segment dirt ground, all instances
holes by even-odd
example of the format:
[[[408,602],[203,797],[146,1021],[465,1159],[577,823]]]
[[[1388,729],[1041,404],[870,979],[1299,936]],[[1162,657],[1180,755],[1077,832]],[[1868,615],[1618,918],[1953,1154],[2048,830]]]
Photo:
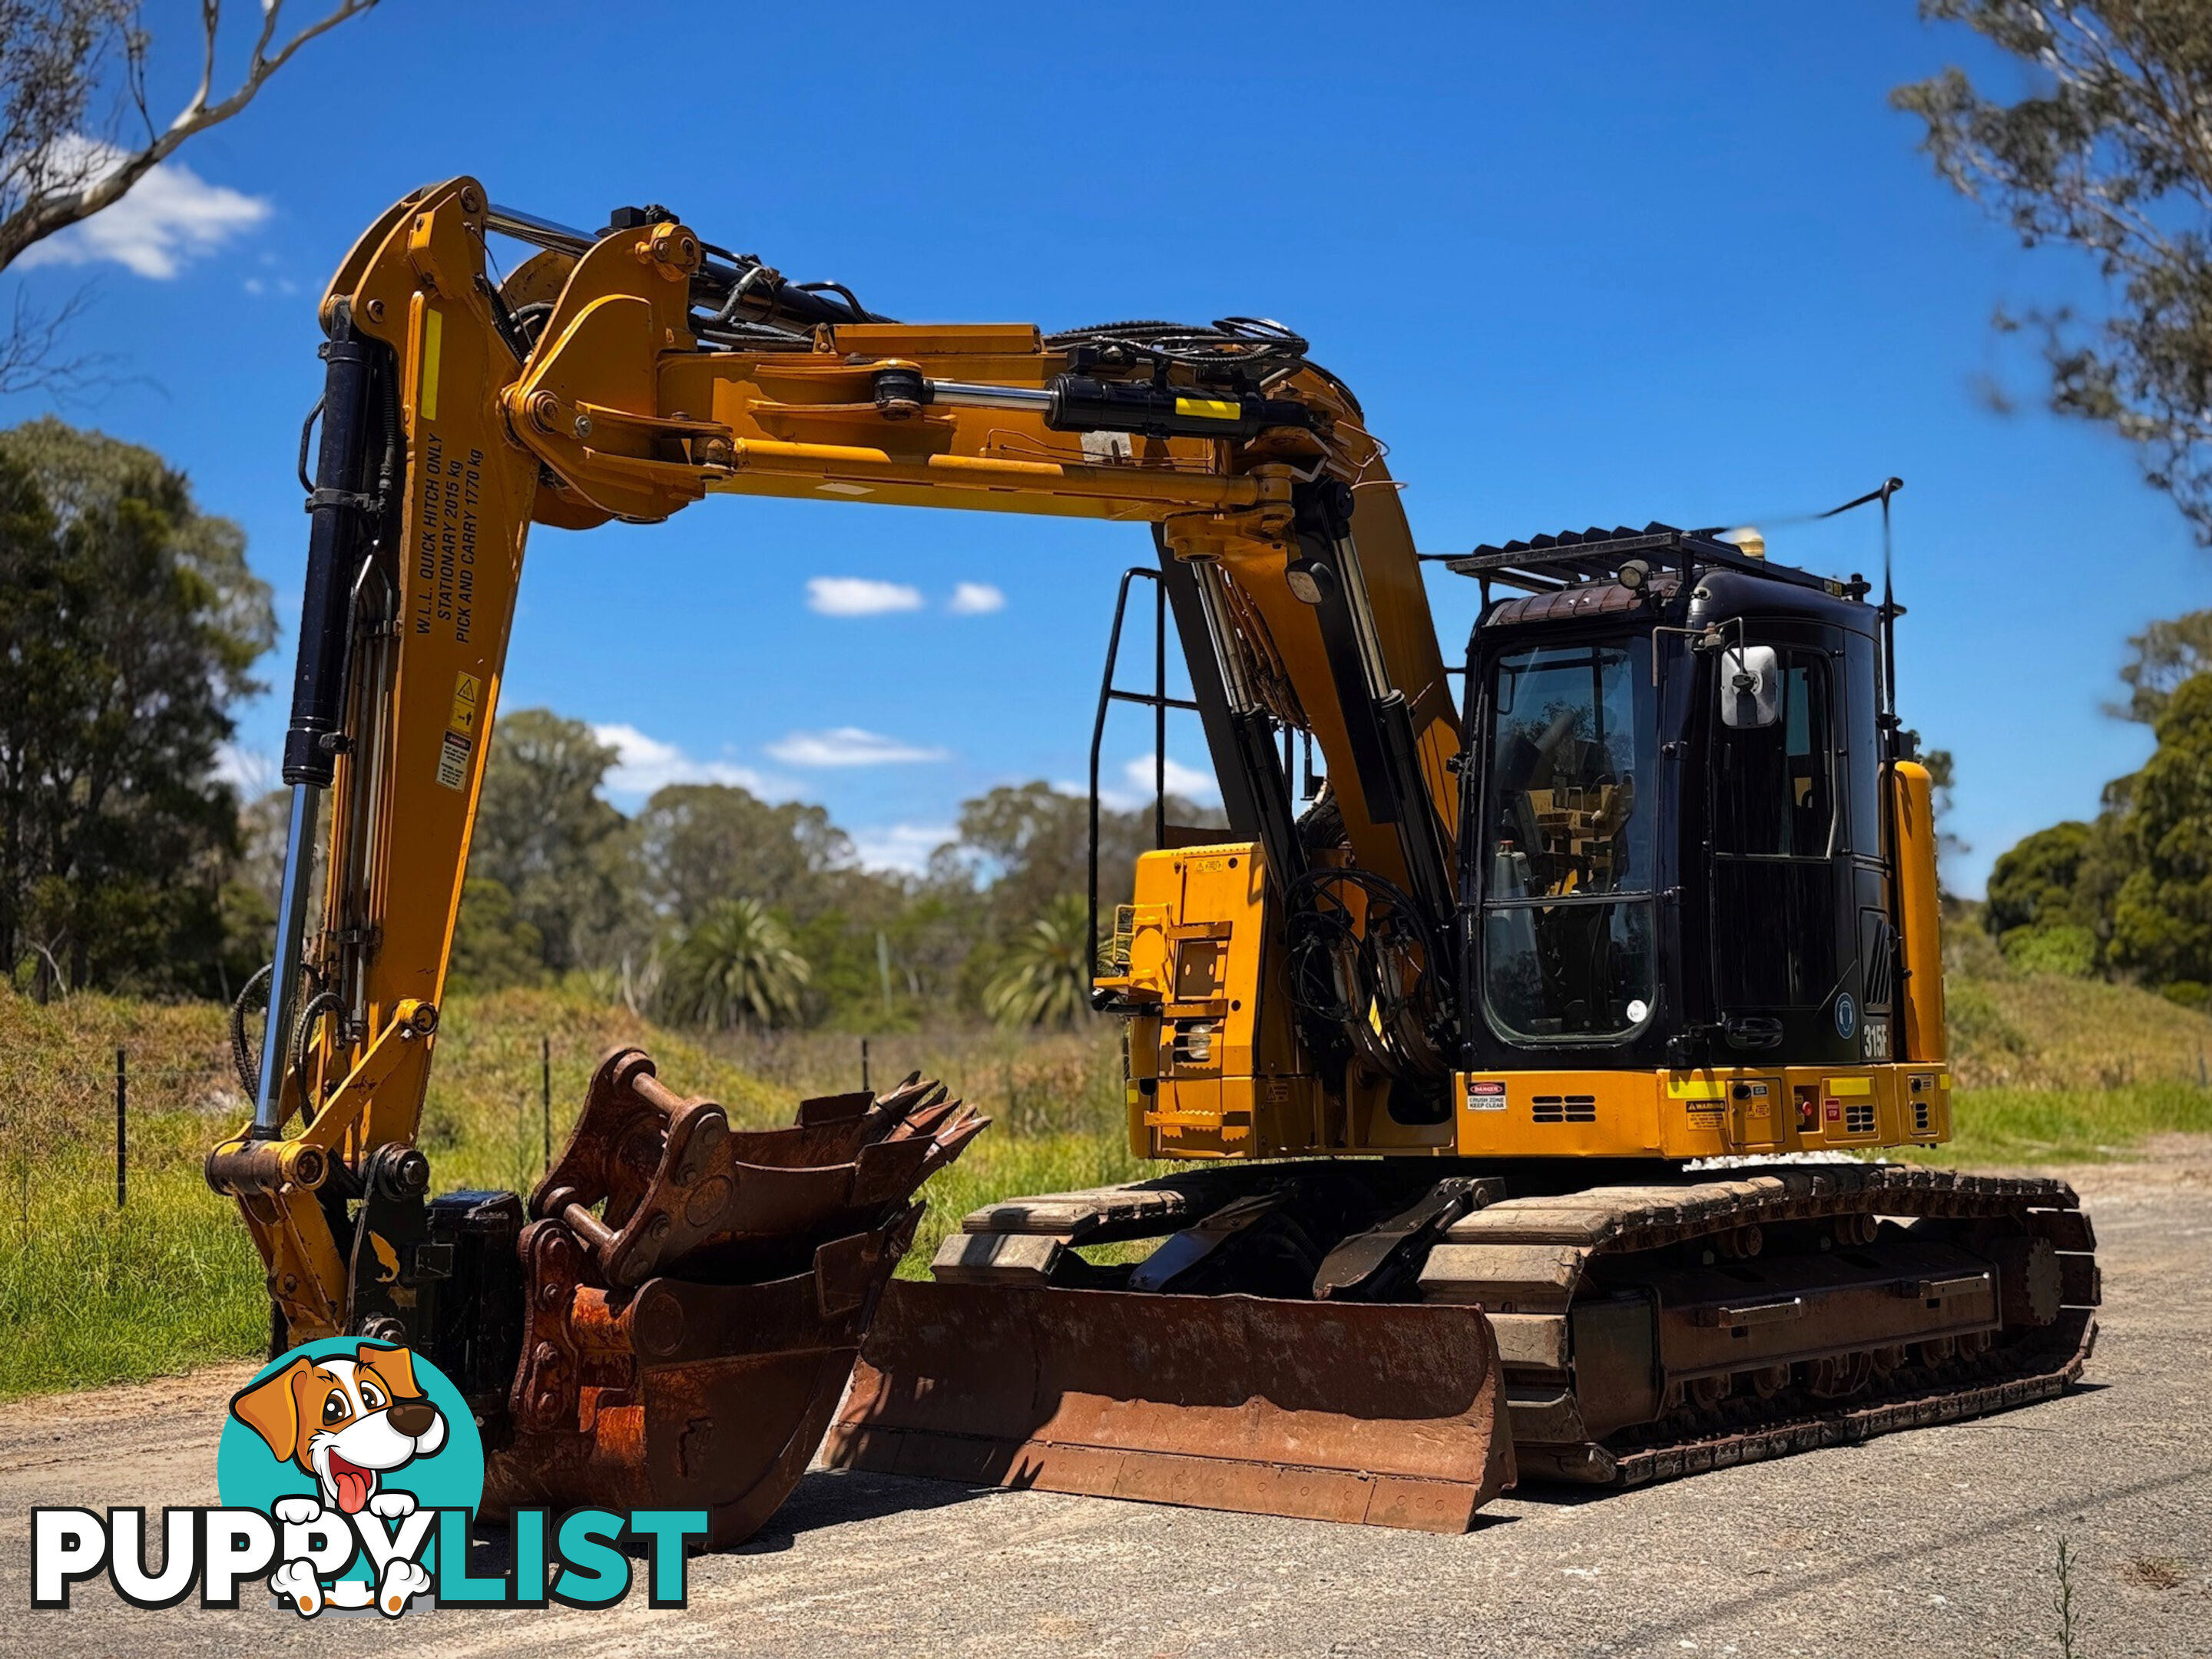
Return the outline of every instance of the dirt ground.
[[[1524,1491],[1498,1502],[1472,1534],[1451,1538],[818,1472],[759,1539],[744,1552],[694,1561],[688,1610],[650,1612],[640,1594],[611,1613],[416,1612],[399,1622],[302,1620],[275,1610],[135,1612],[94,1581],[69,1613],[28,1612],[27,1511],[34,1504],[123,1505],[214,1502],[214,1444],[238,1369],[0,1408],[0,1652],[63,1656],[153,1653],[395,1650],[420,1655],[520,1656],[556,1641],[564,1659],[699,1654],[1409,1655],[2058,1655],[2057,1547],[2068,1540],[2079,1656],[2212,1655],[2212,1141],[2174,1139],[2140,1163],[2068,1171],[2093,1207],[2106,1268],[2103,1335],[2085,1386],[2063,1399],[2007,1415],[1608,1496]]]

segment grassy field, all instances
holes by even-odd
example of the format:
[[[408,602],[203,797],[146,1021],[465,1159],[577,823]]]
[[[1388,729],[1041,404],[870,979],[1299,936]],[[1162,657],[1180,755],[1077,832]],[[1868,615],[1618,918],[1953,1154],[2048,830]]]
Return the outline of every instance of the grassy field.
[[[157,1375],[259,1350],[268,1331],[259,1263],[232,1205],[207,1189],[199,1170],[206,1149],[244,1121],[249,1108],[229,1066],[223,1011],[80,996],[43,1007],[0,991],[0,1397]],[[598,1058],[617,1042],[647,1047],[672,1088],[719,1099],[743,1127],[787,1123],[798,1099],[860,1085],[860,1040],[812,1033],[706,1040],[658,1029],[618,1008],[557,993],[516,991],[449,1004],[421,1135],[439,1187],[531,1188],[543,1171],[548,1129],[540,1056],[550,1052],[550,1145],[562,1146]],[[1028,1038],[982,1030],[871,1039],[869,1078],[878,1087],[916,1070],[940,1078],[994,1118],[994,1127],[928,1189],[929,1212],[902,1271],[919,1275],[959,1216],[996,1196],[1140,1178],[1147,1168],[1128,1155],[1121,1132],[1119,1052],[1102,1036]],[[115,1051],[125,1049],[129,1079],[128,1204],[117,1210],[114,1179]]]
[[[228,1062],[222,1009],[76,997],[43,1008],[0,991],[0,1397],[156,1375],[259,1349],[267,1328],[258,1261],[232,1207],[207,1191],[198,1170],[205,1149],[242,1121],[247,1109]],[[2212,1089],[2203,1085],[2212,1020],[2130,988],[2007,975],[1979,965],[1951,981],[1958,1136],[1934,1156],[1946,1164],[2006,1165],[2117,1158],[2161,1132],[2212,1133]],[[599,1054],[617,1042],[652,1049],[672,1087],[720,1099],[747,1127],[785,1122],[799,1097],[857,1087],[862,1062],[857,1038],[815,1033],[704,1039],[657,1030],[621,1009],[553,992],[512,992],[450,1004],[422,1133],[440,1185],[528,1188],[543,1170],[545,1139],[540,1054],[551,1053],[551,1139],[558,1150]],[[867,1063],[877,1086],[917,1069],[940,1078],[993,1116],[994,1126],[929,1188],[929,1216],[902,1271],[919,1275],[958,1216],[995,1197],[1139,1178],[1151,1168],[1128,1156],[1121,1125],[1119,1060],[1110,1034],[1036,1038],[960,1030],[872,1039]],[[125,1050],[130,1077],[129,1203],[118,1212],[114,1193],[114,1074],[116,1048]]]

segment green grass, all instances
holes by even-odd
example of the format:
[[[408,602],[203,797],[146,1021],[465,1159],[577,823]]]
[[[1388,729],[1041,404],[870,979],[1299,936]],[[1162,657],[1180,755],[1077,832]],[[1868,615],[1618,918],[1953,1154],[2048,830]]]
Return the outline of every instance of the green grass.
[[[74,1174],[49,1168],[33,1183],[30,1229],[26,1232],[19,1169],[0,1220],[0,1398],[171,1374],[216,1359],[256,1353],[266,1341],[270,1317],[258,1257],[232,1206],[216,1198],[192,1172],[168,1170],[135,1182],[127,1209],[115,1210],[112,1170]]]
[[[1144,1179],[1172,1166],[1136,1159],[1128,1152],[1126,1135],[1116,1127],[1114,1131],[1031,1137],[1000,1137],[997,1127],[988,1131],[963,1153],[960,1160],[931,1181],[924,1194],[929,1206],[913,1246],[898,1270],[902,1278],[925,1279],[939,1243],[970,1211],[1008,1196],[1079,1189]]]
[[[148,1378],[260,1352],[268,1331],[260,1263],[234,1205],[207,1190],[199,1171],[207,1148],[240,1126],[249,1110],[228,1066],[223,1011],[211,1006],[155,1006],[87,994],[42,1007],[0,991],[0,1397]],[[562,992],[527,990],[449,1003],[420,1135],[440,1190],[468,1185],[528,1190],[543,1171],[542,1042],[551,1045],[553,1148],[562,1146],[600,1054],[620,1042],[648,1048],[671,1087],[720,1100],[744,1127],[787,1123],[799,1098],[859,1084],[859,1040],[822,1034],[708,1038],[660,1030],[619,1008]],[[944,1079],[994,1122],[924,1194],[930,1206],[902,1272],[922,1276],[940,1240],[967,1212],[1000,1197],[1139,1178],[1149,1170],[1126,1151],[1118,1052],[1101,1037],[1021,1037],[987,1030],[913,1034],[872,1041],[871,1072],[879,1087],[915,1069]],[[129,1206],[115,1210],[113,1162],[114,1050],[125,1048],[131,1084]]]
[[[1960,1085],[1969,1090],[2036,1090],[2082,1095],[2142,1085],[2203,1081],[2212,1074],[2212,1019],[2137,987],[2040,974],[2012,974],[1997,961],[1980,972],[1950,971],[1946,976],[1947,1012],[1954,1066]]]
[[[1929,1155],[1929,1161],[1963,1166],[2097,1162],[2135,1154],[2147,1138],[2166,1133],[2212,1133],[2212,1020],[2136,986],[2014,970],[1974,925],[1971,915],[1946,932],[1947,1019],[1954,1076],[1954,1139]]]
[[[257,1356],[266,1341],[269,1319],[259,1261],[233,1206],[210,1193],[194,1170],[171,1168],[135,1177],[125,1210],[115,1210],[111,1164],[78,1160],[41,1166],[32,1182],[27,1231],[20,1163],[0,1188],[0,1398],[169,1375],[214,1360]],[[939,1242],[969,1211],[1002,1197],[1139,1179],[1162,1168],[1131,1158],[1121,1133],[1001,1137],[994,1127],[926,1189],[928,1208],[900,1274],[924,1278]],[[461,1147],[441,1166],[441,1186],[503,1179],[514,1153],[494,1136]],[[529,1156],[535,1177],[537,1126],[532,1119]]]
[[[233,1206],[207,1191],[198,1171],[206,1148],[242,1122],[247,1108],[229,1071],[222,1009],[79,996],[43,1008],[0,991],[0,1397],[148,1377],[259,1351],[267,1328],[258,1261]],[[2123,1158],[2160,1133],[2212,1133],[2212,1090],[2201,1085],[2212,1021],[2133,988],[2008,973],[1989,953],[1948,976],[1955,1071],[1954,1140],[1929,1156],[1947,1165],[2002,1166]],[[706,1039],[659,1030],[627,1012],[572,993],[528,990],[449,1003],[421,1134],[440,1190],[465,1184],[527,1190],[542,1170],[540,1042],[551,1046],[554,1146],[562,1145],[599,1055],[617,1042],[648,1047],[672,1088],[721,1100],[746,1127],[787,1121],[798,1098],[858,1085],[859,1040],[826,1032]],[[913,1069],[943,1079],[995,1121],[925,1194],[930,1207],[901,1273],[921,1278],[943,1237],[969,1211],[1000,1197],[1134,1180],[1163,1169],[1130,1158],[1123,1137],[1119,1060],[1109,1036],[1023,1037],[986,1030],[949,1030],[872,1038],[870,1065],[878,1087]],[[112,1198],[113,1073],[116,1047],[127,1050],[131,1083],[130,1206],[118,1216]]]
[[[2190,1082],[2167,1081],[2069,1091],[2018,1088],[1994,1088],[1960,1091],[1954,1103],[1954,1139],[1925,1159],[1951,1166],[2100,1162],[2129,1157],[2149,1137],[2165,1133],[2212,1134],[2212,1091]]]

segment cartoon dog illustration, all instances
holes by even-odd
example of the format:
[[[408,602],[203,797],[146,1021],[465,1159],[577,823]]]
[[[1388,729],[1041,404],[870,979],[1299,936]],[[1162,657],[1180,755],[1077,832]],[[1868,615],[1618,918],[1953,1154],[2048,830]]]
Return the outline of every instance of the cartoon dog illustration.
[[[284,1498],[274,1506],[277,1521],[306,1525],[325,1513],[351,1516],[364,1510],[387,1522],[405,1517],[418,1507],[413,1493],[380,1488],[383,1477],[442,1448],[448,1434],[444,1415],[416,1384],[409,1349],[363,1341],[351,1356],[303,1357],[234,1398],[231,1412],[261,1438],[278,1462],[294,1463],[316,1480],[320,1498]],[[380,1574],[375,1601],[380,1609],[396,1616],[410,1595],[428,1587],[428,1571],[412,1561],[394,1557]],[[307,1617],[319,1611],[324,1596],[308,1563],[286,1562],[271,1578],[271,1588],[292,1599]],[[334,1605],[366,1605],[365,1586],[331,1585],[328,1597]]]

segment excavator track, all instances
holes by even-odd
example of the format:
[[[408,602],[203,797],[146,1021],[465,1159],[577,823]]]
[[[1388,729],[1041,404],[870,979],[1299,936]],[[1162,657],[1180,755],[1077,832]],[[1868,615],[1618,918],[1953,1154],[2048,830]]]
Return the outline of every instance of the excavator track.
[[[2052,1397],[2079,1376],[2094,1346],[2100,1290],[2092,1227],[2067,1184],[1890,1164],[1741,1165],[1679,1184],[1590,1188],[1492,1203],[1459,1219],[1431,1252],[1419,1278],[1422,1299],[1483,1306],[1504,1352],[1517,1462],[1525,1476],[1628,1486],[1992,1413]]]

